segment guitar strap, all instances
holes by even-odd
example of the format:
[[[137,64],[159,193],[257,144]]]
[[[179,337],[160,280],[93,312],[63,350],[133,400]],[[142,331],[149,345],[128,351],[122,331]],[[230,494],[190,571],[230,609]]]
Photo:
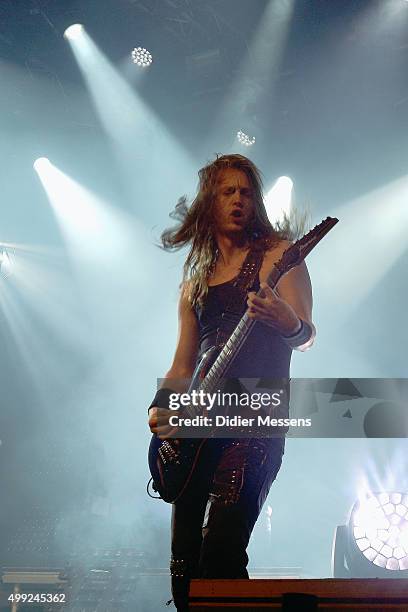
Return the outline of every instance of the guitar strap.
[[[247,297],[247,294],[253,285],[261,267],[264,256],[265,250],[257,248],[249,251],[246,257],[238,275],[232,285],[239,291],[233,291],[228,303],[222,315],[222,319],[220,325],[217,330],[216,346],[222,348],[230,336],[233,330],[233,325],[236,321],[237,315],[241,317]]]

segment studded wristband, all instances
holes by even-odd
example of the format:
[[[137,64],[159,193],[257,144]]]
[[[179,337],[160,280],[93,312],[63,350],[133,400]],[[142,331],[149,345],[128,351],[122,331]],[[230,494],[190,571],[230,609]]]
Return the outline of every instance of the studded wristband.
[[[170,396],[174,391],[168,388],[161,388],[157,390],[157,391],[151,403],[148,408],[148,412],[151,407],[157,406],[157,407],[165,409],[169,409]]]
[[[296,348],[305,344],[310,340],[313,334],[313,330],[312,326],[308,323],[301,319],[300,318],[301,326],[300,330],[293,335],[289,336],[282,336],[283,340],[292,348]]]

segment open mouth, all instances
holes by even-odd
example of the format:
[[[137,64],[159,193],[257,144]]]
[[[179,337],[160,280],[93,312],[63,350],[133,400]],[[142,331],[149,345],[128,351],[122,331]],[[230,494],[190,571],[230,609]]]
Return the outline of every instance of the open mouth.
[[[235,218],[242,218],[243,216],[243,212],[241,210],[237,209],[236,208],[233,212],[232,210],[231,216],[233,216]]]

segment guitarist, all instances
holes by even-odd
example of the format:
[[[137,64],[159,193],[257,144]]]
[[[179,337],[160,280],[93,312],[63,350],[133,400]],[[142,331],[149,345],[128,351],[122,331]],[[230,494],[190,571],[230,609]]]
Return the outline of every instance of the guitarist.
[[[315,331],[312,321],[312,293],[310,279],[304,262],[284,275],[274,292],[265,282],[274,265],[289,245],[292,236],[288,222],[275,228],[269,223],[263,201],[261,176],[256,166],[246,157],[239,155],[223,155],[199,171],[199,190],[191,206],[187,208],[185,197],[180,200],[172,217],[178,220],[178,225],[162,233],[162,246],[168,250],[189,246],[179,304],[179,335],[173,362],[149,409],[149,425],[152,432],[164,437],[173,430],[169,425],[166,401],[171,390],[182,391],[179,380],[191,378],[198,359],[205,350],[216,344],[222,345],[247,309],[249,316],[259,321],[233,364],[228,376],[288,378],[292,348],[304,350],[313,344]],[[171,571],[174,602],[179,611],[188,610],[189,578],[247,578],[247,547],[251,533],[271,485],[279,470],[284,452],[284,437],[212,440],[207,442],[187,493],[172,506],[172,546]],[[245,266],[256,273],[250,287],[245,287],[244,295],[235,282]],[[262,297],[255,296],[260,286],[264,289]]]

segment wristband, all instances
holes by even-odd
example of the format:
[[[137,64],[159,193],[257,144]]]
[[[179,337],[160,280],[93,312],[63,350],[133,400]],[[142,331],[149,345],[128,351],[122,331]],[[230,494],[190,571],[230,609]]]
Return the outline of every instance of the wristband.
[[[165,409],[169,409],[170,396],[174,391],[168,388],[161,388],[157,390],[157,391],[151,403],[148,408],[149,413],[150,408],[156,406]]]
[[[313,330],[311,325],[303,320],[304,319],[299,319],[301,323],[301,327],[299,331],[294,334],[290,336],[282,336],[283,340],[292,348],[296,348],[303,345],[309,341],[313,334]]]

